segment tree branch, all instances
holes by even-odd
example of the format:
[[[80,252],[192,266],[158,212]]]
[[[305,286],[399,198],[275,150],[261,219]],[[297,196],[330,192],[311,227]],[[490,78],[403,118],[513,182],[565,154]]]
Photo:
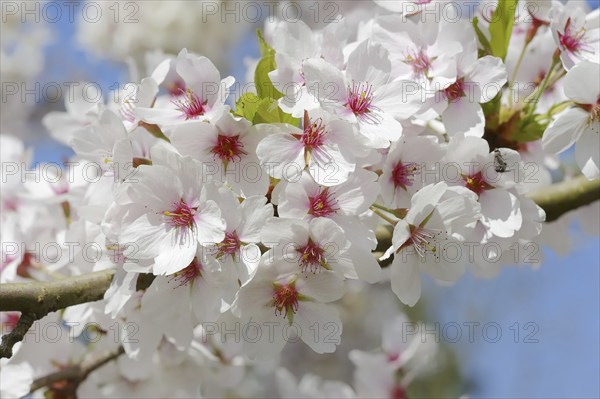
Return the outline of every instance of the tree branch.
[[[0,344],[0,358],[10,358],[12,355],[12,349],[14,345],[18,342],[22,341],[29,330],[35,321],[45,316],[45,314],[41,315],[37,314],[29,313],[28,314],[24,314],[20,317],[18,322],[14,329],[9,333],[4,335]]]
[[[584,176],[579,176],[542,188],[527,195],[542,208],[546,211],[546,222],[554,221],[564,214],[570,211],[589,204],[600,199],[600,180],[596,179],[591,181]]]
[[[16,283],[0,284],[0,311],[18,311],[22,313],[18,323],[14,330],[3,336],[0,346],[0,358],[11,357],[14,344],[21,341],[33,323],[50,313],[70,306],[102,300],[105,292],[109,287],[115,272],[114,268],[82,275],[70,277],[59,280],[48,282]],[[153,275],[142,275],[138,277],[137,290],[146,289],[153,280]]]
[[[28,313],[45,314],[70,306],[99,300],[103,298],[104,293],[109,287],[115,272],[112,268],[102,271],[71,277],[49,282],[16,283],[2,284],[0,295],[0,311],[19,311],[24,314]]]
[[[29,394],[33,394],[37,390],[47,386],[59,385],[53,389],[60,391],[60,397],[71,398],[76,398],[76,391],[80,383],[84,381],[89,374],[118,357],[124,353],[124,349],[121,345],[116,352],[108,353],[94,360],[77,365],[72,366],[34,380],[30,388]]]

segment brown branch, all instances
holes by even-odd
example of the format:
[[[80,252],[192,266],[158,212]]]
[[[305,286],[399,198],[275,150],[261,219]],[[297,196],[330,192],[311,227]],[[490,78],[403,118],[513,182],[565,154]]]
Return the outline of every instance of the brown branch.
[[[105,292],[109,287],[115,272],[113,268],[101,271],[48,282],[16,283],[0,284],[0,311],[18,311],[22,313],[19,322],[13,331],[3,336],[0,346],[0,358],[11,357],[14,344],[21,341],[34,321],[38,320],[50,313],[70,306],[102,300]],[[139,275],[138,280],[137,290],[146,289],[153,280],[153,275]]]
[[[76,391],[78,387],[91,373],[120,356],[124,353],[124,349],[121,345],[116,352],[108,353],[98,358],[88,362],[84,362],[79,365],[74,365],[34,380],[30,388],[30,394],[44,387],[49,387],[58,393],[60,393],[59,397],[64,398],[77,398]]]
[[[546,212],[546,222],[554,221],[567,212],[592,203],[600,198],[600,180],[596,179],[591,181],[584,176],[578,176],[571,179],[567,180],[537,190],[527,195]]]
[[[24,314],[28,313],[45,314],[70,306],[99,300],[103,298],[104,292],[108,289],[114,275],[114,269],[110,269],[102,271],[71,277],[49,282],[15,283],[2,284],[0,295],[0,311],[19,311]]]
[[[27,313],[22,315],[14,329],[11,332],[4,335],[0,344],[0,358],[10,358],[12,355],[12,349],[15,344],[23,340],[28,331],[31,327],[35,321],[45,316],[40,314]]]

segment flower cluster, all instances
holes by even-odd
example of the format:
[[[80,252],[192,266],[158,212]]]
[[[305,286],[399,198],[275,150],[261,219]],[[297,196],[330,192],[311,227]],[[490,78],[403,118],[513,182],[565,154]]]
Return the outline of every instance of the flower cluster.
[[[99,349],[125,348],[113,375],[102,375],[95,395],[143,394],[156,385],[137,386],[134,381],[169,381],[172,390],[163,395],[192,395],[195,381],[186,364],[199,361],[205,368],[204,395],[220,395],[244,381],[246,392],[251,392],[248,361],[274,361],[289,341],[301,341],[317,353],[332,353],[341,342],[343,326],[336,302],[346,294],[352,279],[367,283],[388,282],[400,302],[413,307],[420,299],[422,274],[444,283],[455,283],[470,267],[477,275],[494,276],[504,264],[531,263],[527,247],[537,243],[546,213],[526,195],[535,187],[549,183],[553,155],[576,143],[575,155],[585,177],[597,180],[600,115],[600,85],[598,12],[590,14],[547,1],[527,18],[513,18],[502,1],[489,16],[479,10],[476,20],[430,21],[423,10],[445,1],[376,1],[388,10],[354,27],[342,18],[317,31],[302,22],[273,21],[259,37],[262,55],[255,69],[253,90],[231,95],[237,86],[233,77],[224,77],[209,59],[182,49],[177,56],[165,56],[152,72],[135,85],[135,91],[89,103],[82,97],[67,105],[67,112],[50,112],[43,121],[54,137],[74,150],[68,175],[57,169],[49,180],[47,167],[40,163],[23,181],[17,173],[2,184],[2,282],[20,282],[114,270],[114,277],[102,301],[68,307],[60,317],[78,335],[90,333],[82,326],[93,322],[100,337],[115,334],[116,340],[101,339]],[[356,367],[356,391],[341,384],[309,382],[297,384],[284,370],[278,374],[286,396],[317,395],[404,397],[407,384],[426,367],[432,349],[395,341],[397,326],[391,325],[381,353],[351,352]],[[18,140],[2,135],[2,160],[29,167],[27,151]],[[26,363],[30,342],[24,342],[4,370],[24,376],[35,373]],[[18,394],[26,394],[33,378],[21,377],[8,385]],[[83,355],[73,352],[56,364],[55,370],[77,362]],[[40,256],[32,256],[41,244],[56,243]],[[550,160],[531,173],[532,160]],[[90,257],[89,246],[99,250]]]

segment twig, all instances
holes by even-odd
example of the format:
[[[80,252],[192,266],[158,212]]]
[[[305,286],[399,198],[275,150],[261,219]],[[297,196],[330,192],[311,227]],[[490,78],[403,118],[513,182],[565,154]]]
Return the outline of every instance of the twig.
[[[42,315],[38,314],[29,313],[25,314],[22,314],[17,324],[13,330],[9,333],[2,336],[2,340],[0,344],[0,358],[10,358],[12,355],[12,349],[15,344],[23,340],[28,331],[36,320],[42,318],[45,314]]]
[[[0,358],[11,357],[14,344],[21,341],[34,321],[38,320],[50,313],[70,306],[102,300],[105,292],[109,287],[115,272],[113,268],[101,271],[48,282],[16,283],[0,284],[0,311],[18,311],[22,313],[18,323],[14,330],[3,336],[0,346]],[[153,281],[153,275],[139,275],[138,280],[137,290],[146,289]]]
[[[124,349],[121,345],[116,352],[109,353],[102,356],[89,362],[83,362],[82,364],[72,366],[34,380],[30,388],[29,395],[41,388],[55,384],[59,382],[64,382],[60,387],[55,389],[60,390],[61,397],[76,398],[76,390],[81,382],[82,382],[94,371],[118,357],[124,353]]]

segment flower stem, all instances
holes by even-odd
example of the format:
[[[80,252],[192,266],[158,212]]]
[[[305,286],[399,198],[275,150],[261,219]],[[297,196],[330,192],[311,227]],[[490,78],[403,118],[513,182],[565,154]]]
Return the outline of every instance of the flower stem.
[[[398,221],[387,215],[380,210],[375,207],[376,206],[371,206],[371,210],[376,214],[389,223],[394,226],[398,223]]]
[[[527,40],[524,45],[520,54],[514,70],[510,79],[508,83],[509,85],[509,102],[511,107],[512,107],[513,101],[513,88],[516,78],[518,71],[519,70],[527,50],[529,43]]]
[[[549,70],[541,84],[531,96],[532,101],[529,102],[529,109],[527,113],[527,117],[531,116],[534,113],[536,106],[540,99],[543,93],[546,89],[550,81],[550,77],[553,75],[557,65],[559,65],[560,61],[559,59],[553,59],[551,66]]]

